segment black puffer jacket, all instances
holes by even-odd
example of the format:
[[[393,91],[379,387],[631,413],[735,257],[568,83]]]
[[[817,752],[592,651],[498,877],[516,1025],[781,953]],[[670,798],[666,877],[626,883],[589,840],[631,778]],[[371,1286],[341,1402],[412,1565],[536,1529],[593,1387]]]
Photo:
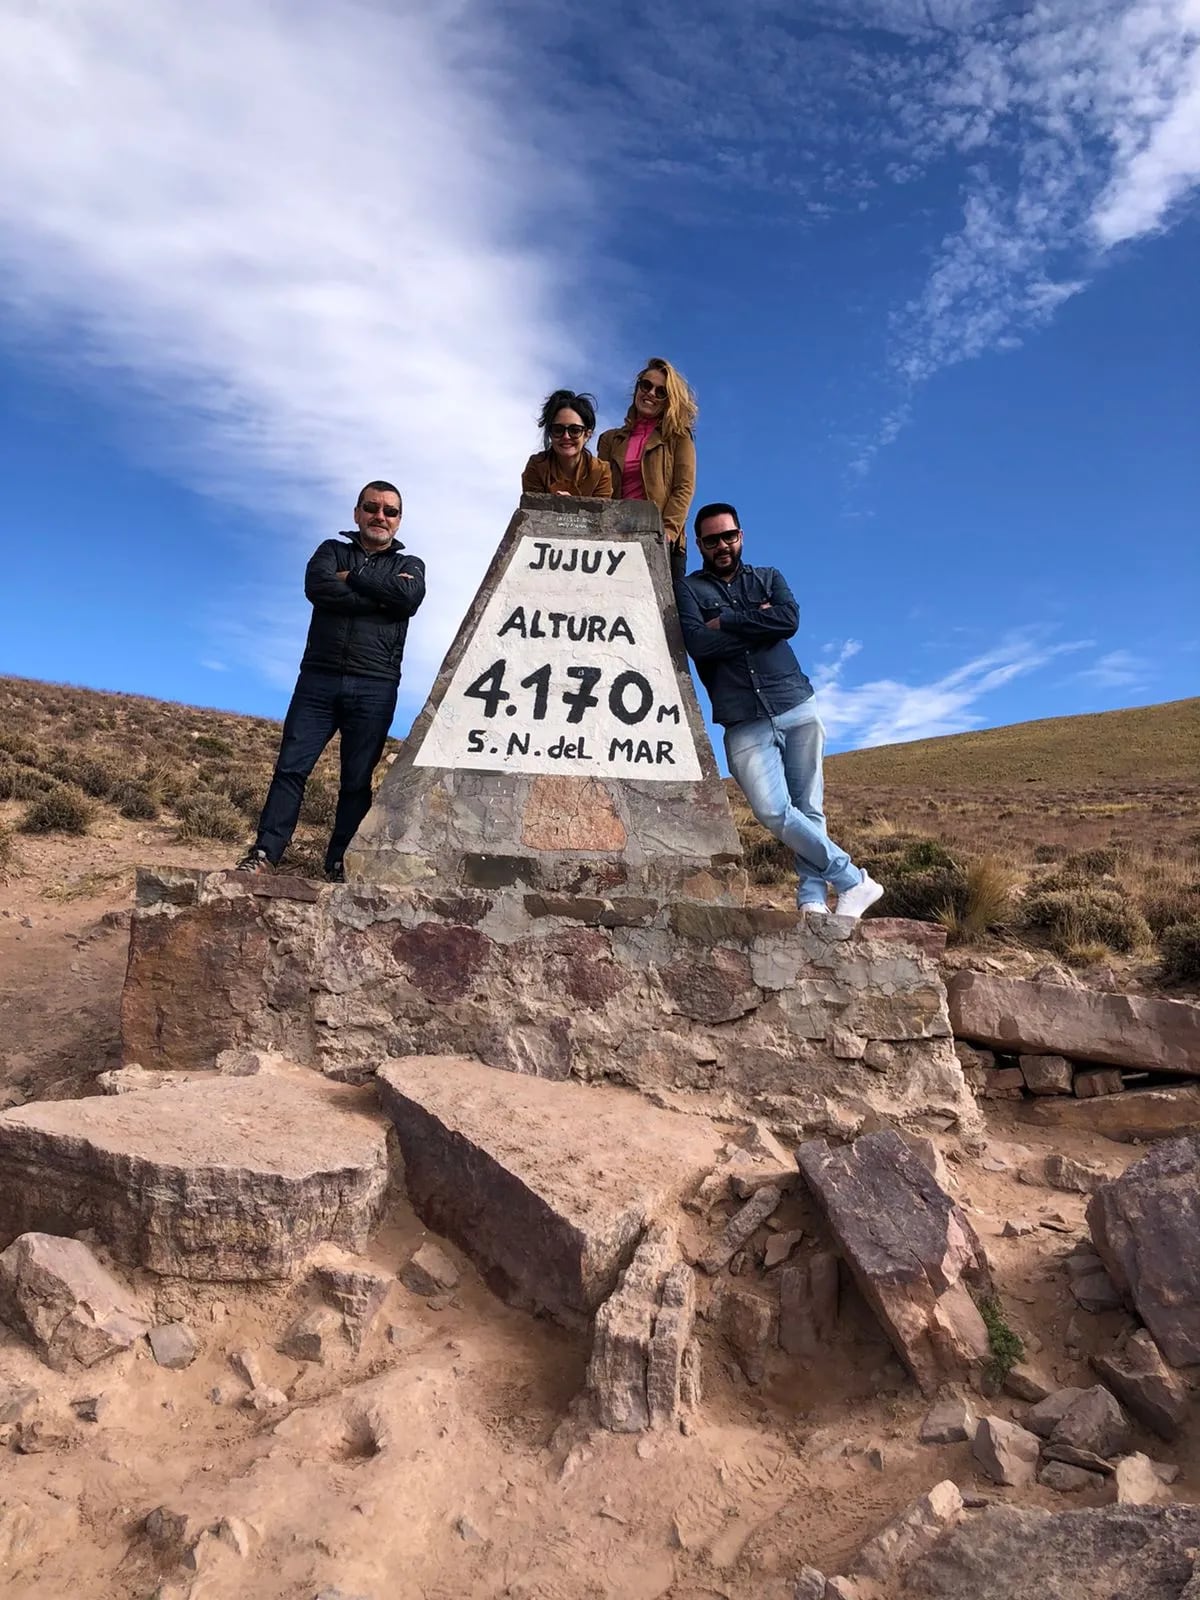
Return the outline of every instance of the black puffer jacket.
[[[398,540],[378,554],[367,554],[351,533],[324,541],[309,560],[305,576],[305,593],[314,608],[301,669],[399,681],[408,622],[425,597],[425,570],[423,561],[406,553]],[[335,575],[342,570],[350,574],[343,580]]]

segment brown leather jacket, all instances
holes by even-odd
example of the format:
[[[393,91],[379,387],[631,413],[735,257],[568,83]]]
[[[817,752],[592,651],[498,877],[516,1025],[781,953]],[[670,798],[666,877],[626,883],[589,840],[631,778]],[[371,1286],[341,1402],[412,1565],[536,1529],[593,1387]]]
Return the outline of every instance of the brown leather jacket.
[[[608,463],[593,456],[589,450],[583,453],[577,477],[573,480],[563,473],[552,450],[537,452],[530,457],[522,474],[521,487],[525,493],[564,493],[574,497],[595,497],[608,499],[612,497],[612,477]]]
[[[690,433],[665,440],[656,426],[647,439],[641,459],[641,471],[645,497],[660,509],[668,542],[680,550],[686,549],[686,520],[695,489],[696,461],[694,442]],[[626,449],[636,418],[631,410],[621,427],[604,431],[597,442],[597,455],[612,466],[613,498],[620,498]]]

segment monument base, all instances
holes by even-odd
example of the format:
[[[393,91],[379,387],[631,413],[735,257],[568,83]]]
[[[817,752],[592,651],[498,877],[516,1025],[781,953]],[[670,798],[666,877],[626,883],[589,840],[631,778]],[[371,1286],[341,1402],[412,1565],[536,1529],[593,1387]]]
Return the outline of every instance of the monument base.
[[[297,878],[143,869],[139,878],[122,1012],[124,1059],[154,1069],[210,1070],[222,1049],[250,1046],[279,1052],[336,1079],[363,1083],[391,1056],[457,1055],[545,1079],[613,1080],[657,1096],[696,1096],[705,1109],[762,1117],[794,1135],[857,1133],[873,1113],[908,1122],[932,1116],[973,1134],[979,1117],[954,1052],[933,929],[912,922],[801,918],[794,910],[651,898],[576,896],[515,887],[470,891],[370,884],[321,887]]]

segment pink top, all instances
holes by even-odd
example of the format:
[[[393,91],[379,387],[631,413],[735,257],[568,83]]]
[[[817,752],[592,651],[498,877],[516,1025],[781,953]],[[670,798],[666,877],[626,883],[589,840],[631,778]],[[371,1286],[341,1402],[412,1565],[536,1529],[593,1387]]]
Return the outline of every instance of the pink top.
[[[656,418],[641,418],[635,425],[629,437],[624,461],[621,491],[621,499],[646,499],[641,467],[641,460],[646,441],[657,425]]]

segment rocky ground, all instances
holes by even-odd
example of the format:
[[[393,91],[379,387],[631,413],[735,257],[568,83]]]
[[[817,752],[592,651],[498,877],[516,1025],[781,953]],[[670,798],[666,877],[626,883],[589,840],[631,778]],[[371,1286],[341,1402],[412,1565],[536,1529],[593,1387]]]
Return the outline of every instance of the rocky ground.
[[[405,1201],[394,1201],[367,1249],[387,1292],[356,1350],[310,1277],[290,1286],[191,1283],[116,1266],[161,1347],[142,1337],[91,1365],[54,1371],[17,1332],[0,1333],[0,1575],[13,1598],[84,1593],[99,1600],[193,1600],[238,1595],[283,1600],[483,1596],[784,1600],[806,1595],[804,1569],[847,1574],[867,1541],[920,1496],[951,1479],[971,1506],[960,1537],[978,1524],[980,1502],[1058,1511],[1110,1505],[1118,1493],[1111,1460],[1139,1452],[1179,1475],[1146,1491],[1190,1506],[1200,1491],[1196,1430],[1188,1424],[1170,1441],[1125,1418],[1109,1438],[1095,1416],[1086,1477],[1049,1473],[1070,1491],[1036,1481],[1032,1468],[1062,1418],[1031,1417],[1036,1392],[1095,1386],[1091,1355],[1104,1356],[1134,1325],[1084,1248],[1086,1194],[1050,1186],[1044,1157],[1062,1155],[1114,1176],[1145,1152],[1066,1130],[1031,1128],[1003,1101],[985,1103],[987,1142],[967,1150],[952,1133],[932,1135],[949,1193],[980,1237],[1007,1321],[1025,1344],[1024,1372],[1003,1392],[952,1391],[993,1424],[976,1444],[951,1422],[943,1444],[920,1439],[935,1394],[922,1395],[843,1269],[837,1320],[828,1338],[799,1355],[728,1312],[729,1295],[777,1282],[801,1231],[810,1240],[824,1224],[798,1183],[718,1274],[699,1276],[703,1403],[676,1429],[625,1435],[591,1430],[571,1410],[586,1381],[589,1339],[500,1302],[453,1244],[439,1239],[431,1275],[407,1266],[428,1235]],[[19,870],[0,885],[0,1094],[9,1104],[95,1093],[95,1077],[118,1061],[117,1017],[134,861],[221,866],[223,847],[174,844],[170,827],[112,822],[87,839],[30,838],[22,843]],[[868,1572],[841,1594],[990,1594],[979,1577],[999,1547],[987,1559],[959,1550],[911,1589],[896,1571],[873,1590]],[[736,1201],[688,1221],[684,1253],[701,1255]],[[1059,1548],[1060,1588],[1010,1579],[1002,1593],[1074,1595],[1070,1541]],[[1192,1567],[1170,1553],[1154,1600],[1179,1600]],[[1050,1426],[1030,1444],[1000,1424]],[[1182,1524],[1172,1547],[1200,1544],[1193,1524]],[[1024,1524],[1005,1525],[1006,1550],[1019,1550]],[[1077,1181],[1062,1165],[1048,1169],[1057,1183]]]

